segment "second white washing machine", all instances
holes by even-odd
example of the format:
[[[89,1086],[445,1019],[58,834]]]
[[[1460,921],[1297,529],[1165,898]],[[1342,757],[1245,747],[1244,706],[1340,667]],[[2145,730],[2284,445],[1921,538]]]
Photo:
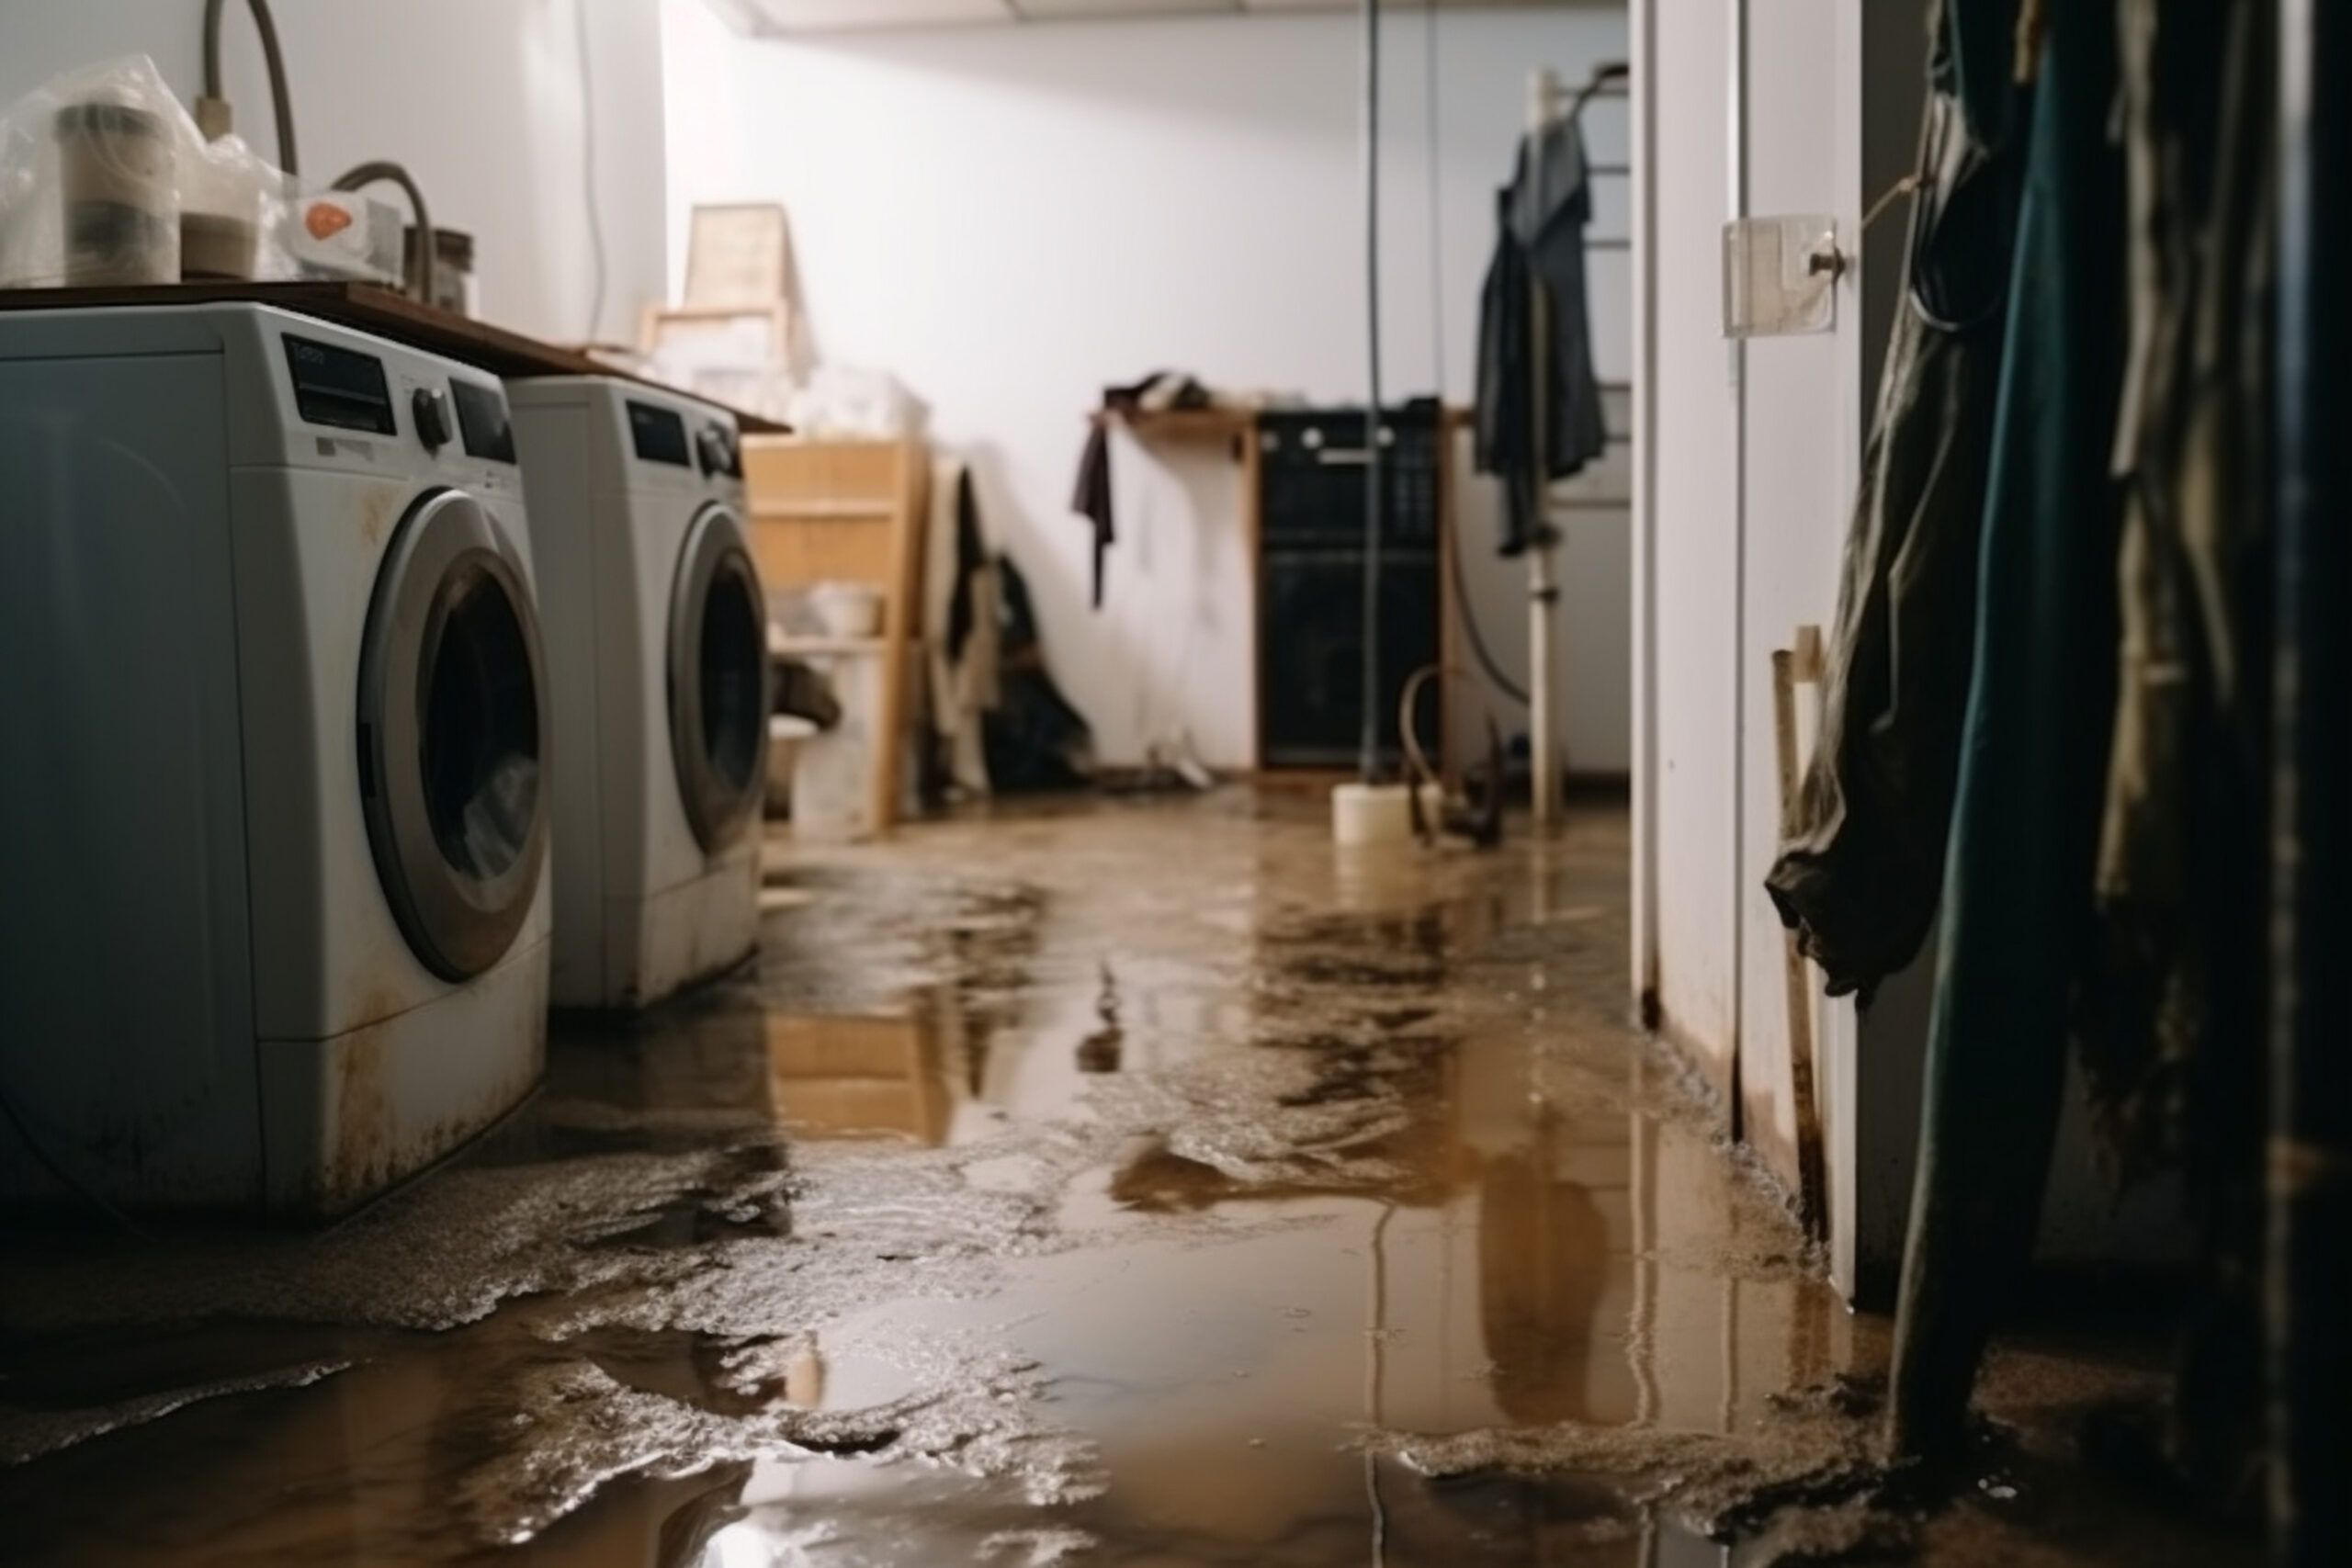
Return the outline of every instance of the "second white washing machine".
[[[735,422],[722,411],[686,396],[610,377],[567,377],[510,381],[508,388],[530,514],[552,705],[552,1001],[560,1007],[639,1008],[738,964],[756,947],[761,831],[770,687],[764,600],[743,524],[741,473]]]

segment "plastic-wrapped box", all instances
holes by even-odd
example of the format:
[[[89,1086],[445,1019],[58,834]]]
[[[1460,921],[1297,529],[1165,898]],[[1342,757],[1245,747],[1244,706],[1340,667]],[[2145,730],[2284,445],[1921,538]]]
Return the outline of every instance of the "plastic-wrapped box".
[[[403,222],[397,208],[358,192],[330,190],[297,192],[287,209],[278,234],[278,248],[288,276],[398,283],[401,277]]]

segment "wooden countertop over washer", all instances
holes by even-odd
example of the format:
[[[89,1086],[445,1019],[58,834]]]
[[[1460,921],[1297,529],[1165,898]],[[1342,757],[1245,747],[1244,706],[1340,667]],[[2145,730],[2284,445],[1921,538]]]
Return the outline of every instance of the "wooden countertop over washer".
[[[0,289],[0,310],[22,310],[240,302],[263,304],[370,333],[405,345],[442,355],[503,378],[553,375],[600,375],[676,391],[577,350],[546,343],[485,321],[457,315],[381,286],[339,280],[172,284],[125,287]],[[743,434],[786,434],[789,427],[771,419],[729,407]]]

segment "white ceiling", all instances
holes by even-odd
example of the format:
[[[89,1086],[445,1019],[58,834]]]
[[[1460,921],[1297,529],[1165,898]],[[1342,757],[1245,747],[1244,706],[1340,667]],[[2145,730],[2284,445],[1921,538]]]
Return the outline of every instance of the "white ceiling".
[[[1357,9],[1360,0],[710,0],[741,30],[763,35],[829,33],[1127,17],[1213,14],[1231,15]],[[1522,8],[1570,3],[1566,0],[1431,0],[1441,9],[1494,8],[1499,5]],[[1390,0],[1391,8],[1401,13],[1419,10],[1423,0]]]

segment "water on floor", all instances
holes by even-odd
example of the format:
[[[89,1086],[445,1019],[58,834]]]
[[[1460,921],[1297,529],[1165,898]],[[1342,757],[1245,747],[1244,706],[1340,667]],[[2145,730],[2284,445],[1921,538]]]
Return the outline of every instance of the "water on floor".
[[[0,1558],[30,1562],[768,1564],[1694,1564],[1726,1561],[1702,1531],[1749,1535],[1741,1562],[1780,1551],[1764,1503],[1816,1488],[1804,1541],[1874,1551],[1900,1544],[1834,1484],[1860,1472],[1867,1387],[1884,1334],[1846,1314],[1776,1197],[1714,1142],[1706,1107],[1627,1020],[1623,819],[1589,812],[1559,843],[1485,856],[1337,857],[1315,804],[1231,791],[1203,801],[1070,808],[917,829],[888,847],[815,853],[776,844],[758,964],[635,1023],[559,1022],[546,1089],[524,1114],[451,1167],[322,1235],[189,1228],[138,1238],[51,1231],[9,1241],[0,1280]],[[2045,1490],[2031,1440],[1985,1468],[1975,1501],[1928,1530],[1929,1551],[2065,1562],[2215,1562],[2235,1544],[2080,1508],[2073,1472]],[[2023,1424],[2132,1383],[2139,1369],[2011,1350],[1995,1369]]]

